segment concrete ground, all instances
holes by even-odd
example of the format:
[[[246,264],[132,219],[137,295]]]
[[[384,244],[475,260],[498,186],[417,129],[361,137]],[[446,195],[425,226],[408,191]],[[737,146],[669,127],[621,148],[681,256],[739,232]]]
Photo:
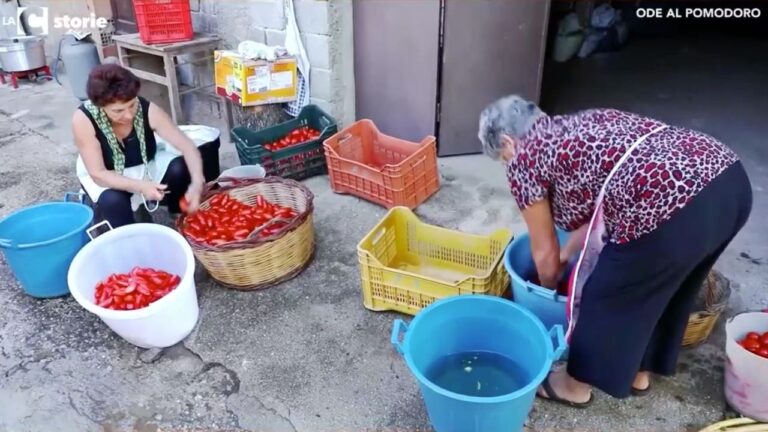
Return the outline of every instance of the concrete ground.
[[[352,197],[332,194],[325,176],[306,181],[315,194],[317,253],[313,264],[300,276],[275,288],[249,293],[226,290],[199,272],[197,283],[201,313],[198,326],[184,342],[162,351],[144,351],[124,342],[70,297],[43,301],[24,296],[4,261],[0,261],[0,432],[56,430],[67,431],[248,430],[270,432],[296,431],[429,430],[429,423],[416,383],[389,341],[390,325],[398,314],[369,312],[362,306],[355,245],[385,213],[384,209]],[[557,94],[546,103],[556,111],[600,104],[632,109],[710,132],[736,149],[743,157],[754,183],[755,209],[751,222],[717,265],[735,284],[728,314],[747,308],[766,307],[766,232],[757,226],[768,212],[768,154],[762,143],[768,131],[763,115],[768,109],[767,59],[750,55],[757,45],[723,47],[719,61],[704,41],[679,42],[659,51],[660,43],[639,40],[618,55],[596,57],[555,70],[545,84]],[[530,431],[693,431],[729,415],[722,396],[723,362],[722,320],[714,336],[704,345],[683,352],[676,377],[656,380],[651,396],[616,401],[601,393],[591,409],[577,412],[538,400],[529,420]],[[60,199],[64,192],[77,189],[72,172],[76,155],[68,122],[76,103],[66,90],[51,82],[15,90],[0,86],[0,217],[31,203]],[[520,233],[525,228],[506,188],[502,168],[480,156],[440,159],[442,189],[417,211],[425,221],[481,234],[505,225]],[[221,156],[228,166],[237,160],[228,146]]]

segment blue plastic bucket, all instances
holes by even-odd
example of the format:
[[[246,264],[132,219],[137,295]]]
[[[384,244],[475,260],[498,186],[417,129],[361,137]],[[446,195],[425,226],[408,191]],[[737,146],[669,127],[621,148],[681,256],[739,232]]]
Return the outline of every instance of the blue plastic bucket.
[[[514,432],[521,431],[534,402],[536,390],[547,375],[553,362],[559,358],[565,347],[562,327],[557,326],[547,332],[540,320],[523,308],[505,299],[482,295],[460,295],[437,301],[421,311],[408,326],[401,320],[395,320],[392,332],[392,343],[403,356],[407,365],[418,381],[431,423],[437,432]],[[425,374],[434,363],[448,355],[465,352],[487,352],[499,354],[513,360],[525,375],[525,385],[512,393],[491,397],[469,396],[449,391],[428,380]],[[557,348],[553,346],[552,337],[557,338]],[[399,337],[404,334],[402,342]]]
[[[83,204],[67,202],[52,202],[32,206],[18,210],[0,221],[0,246],[12,271],[25,292],[31,296],[41,298],[48,298],[62,296],[69,293],[67,278],[68,270],[72,260],[88,239],[86,231],[93,219],[93,210]]]
[[[546,328],[550,328],[555,325],[567,326],[566,313],[566,296],[558,295],[556,291],[542,287],[527,280],[530,275],[535,274],[535,265],[531,254],[530,241],[528,233],[517,236],[507,249],[504,256],[504,265],[509,274],[512,291],[513,301],[533,312],[543,323]],[[557,230],[559,243],[563,245],[569,237],[568,232]]]

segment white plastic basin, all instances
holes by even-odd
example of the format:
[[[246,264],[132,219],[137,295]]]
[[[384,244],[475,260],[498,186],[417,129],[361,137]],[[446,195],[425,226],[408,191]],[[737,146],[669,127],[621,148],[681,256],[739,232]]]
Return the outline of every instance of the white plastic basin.
[[[199,312],[196,289],[194,281],[195,261],[191,248],[179,233],[165,226],[154,224],[132,224],[106,232],[84,246],[73,260],[68,273],[68,283],[71,294],[82,307],[95,314],[116,333],[127,341],[142,348],[164,348],[175,344],[187,337],[197,323]],[[162,298],[142,309],[124,311],[104,308],[95,304],[94,294],[97,284],[113,273],[129,273],[135,266],[155,268],[180,276],[181,280],[179,286]]]

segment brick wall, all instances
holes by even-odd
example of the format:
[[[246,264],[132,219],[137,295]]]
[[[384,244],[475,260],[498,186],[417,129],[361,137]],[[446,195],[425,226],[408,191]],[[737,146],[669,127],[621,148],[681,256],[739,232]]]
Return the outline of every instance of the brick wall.
[[[354,84],[352,38],[352,0],[294,0],[296,17],[311,67],[311,101],[330,113],[344,125],[354,120]],[[283,0],[242,0],[238,1],[190,0],[195,30],[219,34],[222,39],[222,47],[233,49],[243,40],[247,39],[271,45],[284,44],[286,23],[285,6]]]

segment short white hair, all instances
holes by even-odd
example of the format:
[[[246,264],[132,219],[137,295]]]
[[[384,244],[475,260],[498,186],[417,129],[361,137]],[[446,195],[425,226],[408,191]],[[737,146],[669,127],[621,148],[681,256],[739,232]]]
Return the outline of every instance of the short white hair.
[[[494,159],[499,159],[501,146],[501,136],[505,134],[518,139],[526,135],[533,125],[544,113],[536,104],[516,95],[511,95],[499,99],[490,104],[481,112],[480,116],[478,137],[480,140],[485,154]]]

